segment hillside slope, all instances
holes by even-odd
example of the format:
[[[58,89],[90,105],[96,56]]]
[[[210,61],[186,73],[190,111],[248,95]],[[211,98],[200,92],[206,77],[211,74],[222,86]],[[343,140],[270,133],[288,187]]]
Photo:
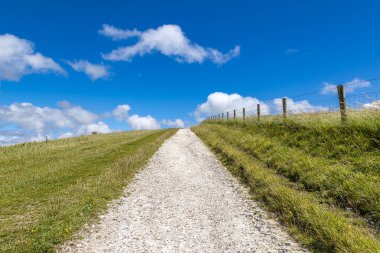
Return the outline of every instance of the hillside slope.
[[[100,134],[41,143],[30,143],[0,148],[0,252],[53,252],[55,246],[70,238],[74,232],[99,214],[104,209],[109,201],[119,196],[127,183],[139,168],[143,166],[165,140],[175,133],[174,129],[167,130],[143,131],[136,131],[108,134]]]
[[[379,170],[380,160],[379,156],[380,126],[379,121],[368,120],[354,121],[344,125],[327,121],[293,120],[285,120],[273,117],[259,123],[251,119],[244,122],[240,120],[218,121],[206,121],[192,130],[206,142],[232,172],[250,186],[254,198],[263,202],[267,208],[278,214],[279,219],[287,225],[291,233],[308,248],[317,252],[380,252],[380,243],[378,234],[380,217],[380,177]]]

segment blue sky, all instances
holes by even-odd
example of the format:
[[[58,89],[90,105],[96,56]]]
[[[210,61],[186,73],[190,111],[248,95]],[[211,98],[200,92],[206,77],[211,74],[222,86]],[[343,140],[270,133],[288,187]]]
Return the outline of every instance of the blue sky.
[[[1,38],[0,45],[0,138],[5,143],[10,139],[29,140],[30,136],[40,137],[48,135],[54,138],[66,133],[79,134],[81,128],[97,129],[99,122],[105,123],[99,129],[113,130],[142,129],[167,126],[176,125],[173,121],[177,119],[189,126],[211,113],[256,103],[286,96],[290,97],[312,91],[321,91],[326,83],[334,84],[376,77],[380,75],[380,36],[378,32],[380,23],[380,2],[367,0],[361,1],[176,1],[123,1],[119,0],[97,1],[43,1],[39,0],[29,1],[2,1],[0,11],[0,35],[8,34],[14,36],[10,43],[20,43],[22,39],[34,44],[32,55],[39,53],[54,63],[30,67],[30,61],[17,73],[10,73],[9,66],[13,68],[11,56],[1,54]],[[88,62],[106,70],[105,78],[93,80],[80,70]],[[57,109],[59,115],[37,127],[32,125],[48,112],[36,112],[40,108]],[[129,54],[114,60],[106,55],[120,47],[129,48]],[[356,91],[366,92],[379,90],[379,82],[372,82],[358,87]],[[336,95],[318,92],[301,99],[314,100]],[[77,108],[77,112],[89,116],[88,120],[79,120],[68,112],[69,108]],[[120,105],[130,105],[119,118],[112,113]],[[131,115],[136,115],[144,123],[132,124]],[[25,110],[29,113],[18,113],[22,120],[14,116],[14,110]],[[119,35],[104,31],[105,23]],[[10,74],[15,74],[20,80],[11,80]],[[57,122],[57,117],[63,117],[66,123]],[[38,113],[28,120],[26,115]],[[19,132],[28,131],[27,138]],[[8,42],[6,50],[13,50]],[[149,29],[157,34],[150,36]],[[135,35],[125,35],[134,30]],[[154,120],[145,119],[149,114]],[[217,50],[218,56],[211,54]],[[124,39],[117,38],[121,33]],[[161,30],[166,25],[172,25]]]

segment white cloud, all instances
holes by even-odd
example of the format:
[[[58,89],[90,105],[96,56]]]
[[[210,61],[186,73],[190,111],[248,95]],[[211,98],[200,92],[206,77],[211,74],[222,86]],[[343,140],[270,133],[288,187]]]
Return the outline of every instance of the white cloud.
[[[98,31],[99,33],[100,34],[105,36],[110,37],[114,40],[120,40],[127,39],[131,37],[140,36],[141,34],[141,32],[135,29],[131,30],[124,30],[116,28],[113,26],[107,24],[103,24],[103,25],[102,29]]]
[[[71,132],[67,132],[63,134],[58,137],[58,139],[69,138],[74,137],[74,134]]]
[[[177,119],[173,120],[162,120],[161,123],[166,126],[174,128],[185,128],[185,123],[180,119]]]
[[[112,115],[116,118],[116,120],[120,121],[124,120],[128,120],[129,115],[128,114],[131,109],[131,107],[129,105],[125,104],[123,105],[119,105],[112,111]]]
[[[21,143],[28,141],[32,141],[33,137],[33,133],[27,131],[9,130],[0,130],[0,146],[5,146],[14,144]]]
[[[379,100],[375,100],[377,101],[374,101],[370,103],[366,103],[362,105],[362,108],[367,109],[374,109],[379,110],[380,108],[380,102]]]
[[[85,135],[90,134],[95,132],[98,133],[111,133],[112,131],[107,124],[101,121],[99,121],[99,122],[86,125],[84,125],[79,128],[77,133],[80,135]]]
[[[0,130],[0,145],[24,142],[29,141],[37,141],[44,140],[47,135],[51,139],[58,137],[60,138],[86,134],[90,134],[91,132],[108,133],[112,131],[104,122],[98,120],[99,116],[96,114],[86,110],[79,106],[75,106],[66,101],[59,102],[59,108],[43,107],[36,106],[30,103],[14,103],[8,106],[0,106],[0,127],[14,129],[11,131]],[[67,132],[62,135],[62,131]]]
[[[286,55],[288,55],[295,54],[299,52],[298,49],[294,48],[289,48],[285,51]]]
[[[83,125],[84,124],[89,124],[97,120],[98,118],[99,117],[95,114],[84,109],[79,106],[72,106],[68,108],[64,108],[62,111],[66,117],[67,117],[72,121],[76,122]]]
[[[326,111],[329,109],[328,108],[321,106],[311,105],[309,101],[306,100],[296,101],[290,98],[287,98],[287,110],[289,114],[312,112]],[[283,109],[282,104],[282,98],[277,98],[273,100],[274,107],[273,109],[275,113],[282,113]]]
[[[344,84],[345,86],[345,91],[346,93],[350,93],[354,92],[357,89],[368,87],[372,84],[368,81],[357,78],[356,78],[351,81]],[[337,93],[337,84],[332,84],[327,82],[323,82],[323,87],[321,91],[321,94]]]
[[[216,49],[210,48],[205,48],[197,44],[190,41],[185,35],[181,28],[177,25],[165,25],[161,26],[156,29],[149,29],[142,32],[135,29],[133,30],[122,30],[109,25],[103,25],[103,29],[98,32],[101,34],[110,37],[115,40],[127,39],[133,37],[137,37],[138,41],[136,44],[118,48],[109,53],[102,55],[104,59],[112,61],[131,61],[134,56],[138,55],[142,56],[153,51],[157,51],[167,56],[174,57],[178,62],[195,63],[201,63],[208,59],[217,64],[223,64],[240,54],[240,46],[236,46],[225,55]]]
[[[75,62],[67,61],[67,62],[75,71],[84,73],[93,81],[94,81],[101,78],[104,79],[108,77],[110,75],[108,71],[110,66],[106,66],[102,64],[94,64],[89,62],[85,60],[80,60],[78,61],[73,61]]]
[[[62,74],[65,74],[65,72],[53,59],[44,56],[40,53],[34,52],[34,47],[33,43],[27,40],[21,39],[13,35],[9,34],[0,35],[0,80],[14,81],[18,81],[22,77],[29,74],[36,73],[41,73],[54,72]]]
[[[61,110],[47,107],[41,107],[35,106],[30,103],[15,103],[8,106],[4,106],[0,107],[0,125],[14,124],[23,129],[31,130],[36,133],[46,133],[53,129],[57,127],[60,128],[71,127],[75,124],[72,119],[66,116]]]
[[[144,130],[159,129],[161,128],[161,124],[167,127],[180,128],[184,128],[185,126],[184,122],[180,119],[171,120],[169,119],[162,120],[161,122],[149,115],[145,116],[140,116],[136,114],[129,117],[129,112],[132,108],[127,104],[122,105],[118,105],[110,114],[118,121],[126,121],[129,125],[131,129],[136,130]]]
[[[45,141],[47,139],[49,140],[50,139],[49,136],[43,136],[40,134],[36,135],[38,136],[32,136],[30,139],[31,142],[38,142]]]
[[[337,85],[326,82],[324,82],[323,85],[323,87],[321,91],[321,94],[336,93],[337,93],[337,87],[336,87]]]
[[[231,94],[220,92],[215,92],[208,95],[207,101],[197,106],[196,110],[193,114],[199,122],[211,115],[217,114],[229,111],[235,110],[241,110],[242,108],[246,108],[246,110],[256,110],[257,104],[261,104],[261,112],[263,115],[269,113],[269,107],[265,103],[261,102],[256,98],[250,97],[243,97],[240,95],[235,93]]]
[[[128,122],[132,130],[147,130],[160,129],[161,127],[159,123],[156,119],[149,115],[145,116],[140,116],[136,114],[128,118],[127,122]]]

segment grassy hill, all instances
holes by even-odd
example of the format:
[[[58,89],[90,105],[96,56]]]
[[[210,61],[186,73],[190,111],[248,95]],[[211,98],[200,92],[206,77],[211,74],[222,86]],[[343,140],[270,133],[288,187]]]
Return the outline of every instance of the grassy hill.
[[[206,142],[233,174],[241,178],[252,190],[254,198],[262,202],[266,208],[276,213],[278,217],[289,229],[296,239],[315,252],[380,252],[379,228],[380,224],[380,113],[375,111],[363,111],[350,114],[350,120],[345,124],[340,123],[338,114],[314,114],[294,115],[285,120],[277,116],[263,116],[260,122],[253,118],[249,118],[244,122],[240,120],[220,120],[206,121],[192,130]]]
[[[136,131],[108,134],[102,134],[52,141],[45,143],[30,143],[0,148],[0,252],[53,252],[55,246],[70,238],[75,231],[94,218],[105,208],[107,203],[121,194],[128,181],[131,180],[136,171],[143,166],[165,140],[177,131],[173,129],[167,130],[143,131]]]

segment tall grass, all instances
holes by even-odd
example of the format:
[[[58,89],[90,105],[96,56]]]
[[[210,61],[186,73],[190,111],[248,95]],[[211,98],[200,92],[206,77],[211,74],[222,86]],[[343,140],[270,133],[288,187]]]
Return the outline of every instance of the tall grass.
[[[265,203],[268,208],[279,215],[279,219],[285,223],[298,240],[315,252],[380,252],[380,245],[378,233],[380,217],[380,181],[378,166],[380,120],[372,114],[370,119],[355,115],[348,124],[341,125],[336,115],[297,115],[284,120],[278,117],[266,117],[259,123],[253,119],[249,119],[244,122],[240,120],[218,121],[207,121],[193,129],[218,155],[231,171],[249,185],[255,198]]]
[[[121,194],[126,184],[140,167],[144,165],[165,139],[174,134],[176,130],[137,131],[109,134],[101,134],[48,142],[44,143],[30,143],[0,148],[0,252],[53,252],[56,246],[70,238],[74,232],[93,219],[105,208],[107,203]]]

